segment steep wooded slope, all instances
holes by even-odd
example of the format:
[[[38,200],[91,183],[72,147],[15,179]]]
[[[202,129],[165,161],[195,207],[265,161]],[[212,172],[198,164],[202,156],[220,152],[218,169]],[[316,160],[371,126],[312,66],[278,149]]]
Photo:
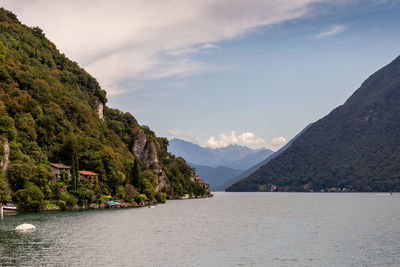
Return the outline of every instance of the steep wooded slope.
[[[16,202],[31,202],[28,196],[33,195],[40,200],[40,204],[26,209],[43,209],[43,200],[62,201],[69,199],[81,205],[104,202],[109,196],[132,201],[135,195],[142,193],[152,200],[156,196],[161,196],[155,192],[164,192],[171,198],[186,194],[200,195],[205,193],[204,187],[192,181],[193,172],[182,158],[176,158],[167,152],[168,141],[164,138],[159,138],[146,126],[140,126],[132,115],[106,106],[106,93],[92,76],[58,51],[54,44],[49,41],[38,27],[30,28],[20,23],[14,14],[0,8],[0,156],[2,171],[0,177],[0,202],[9,201],[12,196]],[[55,179],[50,167],[49,162],[63,163],[72,167],[72,176],[61,179]],[[91,182],[78,177],[77,170],[90,170],[100,175]]]
[[[327,190],[331,188],[339,188],[358,191],[383,191],[400,190],[400,56],[392,62],[368,78],[356,92],[342,105],[335,109],[328,115],[315,123],[293,142],[291,146],[283,153],[270,161],[253,174],[229,187],[227,191],[271,191],[269,190],[292,191]]]

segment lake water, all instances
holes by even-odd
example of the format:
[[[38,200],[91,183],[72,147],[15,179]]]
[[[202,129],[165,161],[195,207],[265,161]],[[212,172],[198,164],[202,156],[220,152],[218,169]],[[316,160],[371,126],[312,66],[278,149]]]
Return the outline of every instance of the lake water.
[[[221,192],[208,199],[180,200],[170,201],[153,209],[148,208],[24,214],[4,216],[0,223],[0,265],[23,265],[27,266],[48,265],[97,266],[400,266],[400,194],[330,193],[227,193]],[[20,233],[12,230],[21,223],[33,223],[37,228],[34,232]]]

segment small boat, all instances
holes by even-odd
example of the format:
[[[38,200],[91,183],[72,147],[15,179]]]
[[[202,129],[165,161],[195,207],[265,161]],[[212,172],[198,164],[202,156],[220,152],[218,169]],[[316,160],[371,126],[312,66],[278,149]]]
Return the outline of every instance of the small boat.
[[[18,231],[31,231],[36,229],[37,228],[33,225],[31,224],[27,224],[25,223],[23,224],[22,224],[16,227],[15,230]]]
[[[157,206],[153,205],[150,205],[147,207],[151,208],[155,208]]]

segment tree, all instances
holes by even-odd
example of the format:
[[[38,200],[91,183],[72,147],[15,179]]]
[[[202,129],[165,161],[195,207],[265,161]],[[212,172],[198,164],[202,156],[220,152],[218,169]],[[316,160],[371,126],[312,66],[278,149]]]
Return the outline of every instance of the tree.
[[[9,190],[6,183],[6,178],[4,174],[2,173],[0,173],[0,203],[5,203],[9,201],[10,199]],[[0,172],[2,171],[1,169]]]
[[[74,149],[72,156],[72,175],[72,181],[74,190],[77,190],[78,181],[79,177],[79,159],[76,150]]]
[[[14,162],[9,165],[9,166],[7,170],[7,177],[10,183],[11,187],[14,191],[25,188],[26,183],[32,179],[33,164],[32,164],[28,162]]]
[[[130,183],[135,187],[137,188],[139,187],[140,179],[140,173],[141,171],[138,163],[138,159],[136,157],[133,164],[133,167],[131,173],[131,179]]]
[[[14,121],[11,117],[7,116],[1,116],[0,119],[0,135],[1,135],[5,136],[8,140],[9,142],[13,141],[16,135],[15,125]]]
[[[27,211],[39,211],[43,210],[45,206],[44,195],[40,188],[34,185],[30,185],[25,189],[19,189],[14,195],[13,200],[16,205],[17,205],[18,209],[18,210]]]

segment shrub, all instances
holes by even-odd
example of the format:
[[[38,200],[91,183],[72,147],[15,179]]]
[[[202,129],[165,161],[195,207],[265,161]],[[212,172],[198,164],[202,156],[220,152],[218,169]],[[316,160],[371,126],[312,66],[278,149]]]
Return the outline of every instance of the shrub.
[[[73,196],[68,196],[68,198],[67,196],[65,200],[66,208],[69,208],[67,209],[72,210],[77,204],[77,198],[76,198]]]
[[[7,116],[1,116],[0,119],[0,135],[1,135],[5,136],[8,140],[9,141],[13,141],[16,135],[15,125],[14,121],[11,117]]]
[[[40,188],[34,185],[30,185],[25,189],[21,189],[17,191],[14,195],[13,200],[14,202],[17,206],[19,210],[24,211],[39,211],[43,210],[45,206],[44,195]]]
[[[157,192],[155,193],[155,197],[157,201],[157,202],[161,203],[165,203],[166,201],[166,197],[167,197],[166,193],[161,192]]]
[[[66,202],[62,200],[58,200],[57,202],[57,206],[61,207],[60,208],[60,210],[65,210],[66,208]]]
[[[140,195],[136,195],[134,198],[134,201],[139,205],[144,205],[146,200],[147,200],[147,196],[144,194],[138,194]]]
[[[133,200],[135,196],[139,194],[135,187],[134,186],[130,184],[126,184],[124,187],[127,197],[128,202]]]

